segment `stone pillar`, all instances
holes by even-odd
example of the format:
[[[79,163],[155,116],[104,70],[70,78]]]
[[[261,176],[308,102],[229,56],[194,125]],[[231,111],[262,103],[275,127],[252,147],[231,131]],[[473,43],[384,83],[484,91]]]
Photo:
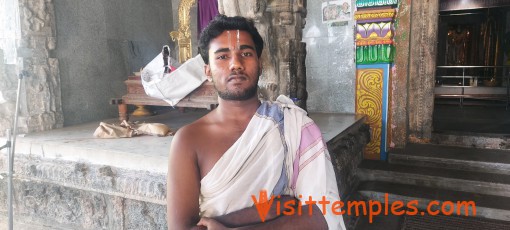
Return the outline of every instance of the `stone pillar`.
[[[251,0],[247,1],[231,0],[218,0],[219,13],[229,16],[241,16],[253,19],[256,23],[257,28],[264,40],[265,46],[262,55],[263,72],[259,84],[263,98],[271,100],[275,100],[278,95],[282,94],[298,99],[297,104],[305,109],[307,96],[306,87],[306,71],[305,66],[306,48],[306,44],[302,42],[302,30],[304,26],[306,13],[306,0],[299,0],[295,1],[287,0],[277,0],[273,1],[261,0]]]
[[[14,114],[17,84],[16,77],[16,65],[17,61],[16,52],[16,42],[19,35],[19,27],[17,23],[19,21],[18,6],[18,0],[8,0],[2,2],[0,10],[0,136],[5,136],[5,129],[10,128],[13,124],[13,120],[12,118]]]
[[[408,109],[408,137],[410,142],[429,142],[432,134],[432,119],[434,99],[434,85],[436,64],[439,0],[424,0],[422,1],[412,1],[411,12],[412,18],[410,32],[409,68]]]
[[[4,57],[4,53],[2,49],[0,49],[0,111],[0,136],[5,136],[5,130],[9,128],[13,125],[13,121],[12,117],[14,113],[15,106],[16,90],[16,74],[14,73],[15,65],[7,65],[3,63]]]
[[[6,73],[1,77],[9,80],[6,84],[2,84],[0,90],[7,93],[6,103],[0,105],[8,107],[7,114],[0,112],[0,123],[2,129],[5,129],[4,125],[11,123],[14,111],[15,97],[17,86],[17,75],[19,71],[24,70],[28,72],[29,77],[24,79],[21,90],[19,123],[19,132],[24,133],[58,128],[63,126],[63,117],[62,113],[60,83],[58,60],[53,57],[56,43],[55,17],[52,0],[18,0],[19,6],[19,10],[21,38],[16,42],[17,58],[17,65],[6,65],[6,70],[1,73]]]
[[[396,48],[394,65],[392,76],[390,97],[391,99],[391,104],[389,113],[391,118],[390,131],[391,140],[390,147],[403,148],[407,142],[407,106],[408,90],[407,90],[409,58],[411,15],[411,0],[403,0],[399,2],[395,22],[395,30],[394,39]]]

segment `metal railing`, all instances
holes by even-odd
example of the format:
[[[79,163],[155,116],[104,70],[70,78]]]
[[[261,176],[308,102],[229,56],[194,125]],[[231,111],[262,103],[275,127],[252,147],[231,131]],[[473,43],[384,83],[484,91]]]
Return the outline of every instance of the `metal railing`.
[[[460,88],[460,93],[456,92],[452,93],[443,93],[435,94],[436,98],[459,98],[460,106],[462,106],[465,98],[480,99],[506,101],[506,108],[508,109],[510,102],[510,66],[506,65],[504,66],[437,66],[435,79],[436,87]],[[477,93],[466,93],[466,89],[473,87],[487,87],[487,94]],[[491,88],[496,89],[506,88],[506,93],[496,92],[489,92]]]

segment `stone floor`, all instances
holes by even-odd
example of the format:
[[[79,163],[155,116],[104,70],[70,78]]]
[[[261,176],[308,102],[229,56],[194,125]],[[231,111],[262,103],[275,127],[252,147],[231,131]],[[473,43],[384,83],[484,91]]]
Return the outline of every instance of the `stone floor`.
[[[510,135],[510,109],[507,110],[504,106],[495,106],[487,103],[485,104],[470,105],[468,104],[463,106],[455,105],[436,104],[434,108],[433,121],[434,132],[464,132],[484,134]]]

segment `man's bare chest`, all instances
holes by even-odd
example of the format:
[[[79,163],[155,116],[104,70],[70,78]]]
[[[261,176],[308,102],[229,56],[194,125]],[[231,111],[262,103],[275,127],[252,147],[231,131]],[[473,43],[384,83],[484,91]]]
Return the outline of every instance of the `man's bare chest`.
[[[214,166],[223,155],[226,152],[230,149],[241,136],[243,132],[229,130],[225,130],[222,132],[218,132],[208,136],[209,138],[201,141],[200,147],[197,148],[198,164],[200,170],[201,178],[203,178]]]

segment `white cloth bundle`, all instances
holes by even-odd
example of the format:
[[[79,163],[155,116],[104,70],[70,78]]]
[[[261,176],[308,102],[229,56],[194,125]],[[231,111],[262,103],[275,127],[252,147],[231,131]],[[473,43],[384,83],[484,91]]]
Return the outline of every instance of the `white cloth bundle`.
[[[147,95],[156,98],[162,99],[174,107],[179,101],[201,85],[206,79],[204,68],[205,63],[203,61],[200,55],[195,56],[184,63],[178,68],[170,73],[164,73],[164,68],[163,53],[160,53],[157,57],[152,60],[148,65],[144,67],[141,74],[142,84]]]

